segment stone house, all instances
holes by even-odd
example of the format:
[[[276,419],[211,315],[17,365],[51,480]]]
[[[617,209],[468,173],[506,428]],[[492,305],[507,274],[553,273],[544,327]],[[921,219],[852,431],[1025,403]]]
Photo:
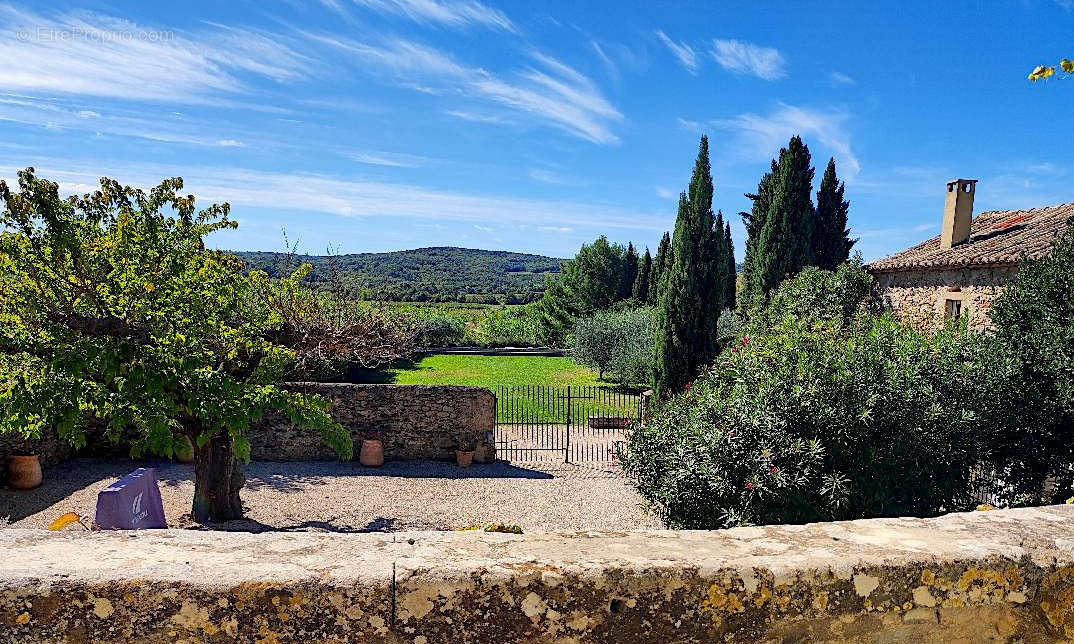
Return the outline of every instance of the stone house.
[[[880,296],[899,318],[921,329],[934,329],[943,325],[945,319],[967,315],[970,328],[982,331],[990,326],[988,313],[994,300],[1017,274],[1019,261],[1024,256],[1036,259],[1048,254],[1057,235],[1065,228],[1067,219],[1074,216],[1074,203],[1020,210],[982,212],[973,218],[973,208],[976,180],[959,179],[948,182],[941,235],[869,264],[867,268],[876,281]]]

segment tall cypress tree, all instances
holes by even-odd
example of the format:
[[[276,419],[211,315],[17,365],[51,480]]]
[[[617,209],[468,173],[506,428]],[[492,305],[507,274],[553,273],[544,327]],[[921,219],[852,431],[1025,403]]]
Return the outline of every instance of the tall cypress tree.
[[[633,286],[632,296],[639,304],[646,304],[649,300],[650,280],[652,269],[652,257],[647,247],[639,263],[636,279]]]
[[[733,239],[732,241],[730,223],[726,223],[724,232],[726,253],[727,270],[726,275],[724,303],[723,308],[732,310],[736,308],[737,268],[735,257]]]
[[[636,281],[639,269],[639,256],[636,249],[630,241],[623,258],[623,274],[620,291],[620,295],[619,299],[626,299],[632,297],[633,288]]]
[[[757,192],[752,194],[746,192],[745,196],[753,201],[751,212],[740,212],[747,234],[743,266],[743,288],[738,299],[738,304],[743,312],[749,312],[758,307],[763,299],[763,291],[756,259],[758,254],[757,247],[770,205],[772,188],[779,171],[777,160],[772,160],[770,171],[763,175],[758,185]]]
[[[848,259],[851,249],[857,241],[849,238],[850,231],[847,227],[849,204],[844,198],[845,185],[837,179],[834,158],[830,158],[817,193],[816,216],[816,227],[813,244],[816,265],[822,269],[833,270]]]
[[[666,396],[681,390],[685,384],[696,376],[699,367],[713,358],[716,350],[715,325],[720,303],[724,291],[715,262],[717,254],[715,224],[712,208],[713,187],[709,158],[707,137],[702,136],[689,191],[680,195],[679,206],[672,243],[660,288],[658,309],[654,372],[654,386],[657,396]]]
[[[714,275],[713,294],[716,302],[715,309],[717,316],[726,308],[726,285],[733,272],[728,273],[727,262],[727,255],[729,250],[724,232],[725,225],[722,212],[718,210],[715,221],[712,245],[713,249],[713,267]]]
[[[653,261],[649,283],[649,303],[653,305],[657,305],[660,287],[667,265],[671,242],[671,238],[670,233],[665,231],[659,244],[657,254]]]
[[[808,148],[798,136],[793,136],[787,148],[781,148],[778,171],[772,183],[771,201],[756,246],[753,259],[758,276],[761,292],[766,294],[786,277],[796,274],[805,266],[813,264],[813,242],[815,227],[815,209],[812,202],[812,181],[814,173]]]

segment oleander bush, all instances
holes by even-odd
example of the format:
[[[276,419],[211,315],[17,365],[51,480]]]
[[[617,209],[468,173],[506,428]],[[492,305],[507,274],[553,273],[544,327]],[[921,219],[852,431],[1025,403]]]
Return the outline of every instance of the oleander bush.
[[[788,319],[763,334],[746,336],[719,357],[711,372],[688,385],[688,390],[662,403],[645,424],[633,427],[623,467],[669,526],[708,529],[755,524],[790,523],[904,515],[924,516],[972,507],[973,480],[985,438],[970,402],[979,394],[977,361],[981,346],[978,337],[953,327],[935,335],[916,332],[886,315],[858,314],[846,322]]]

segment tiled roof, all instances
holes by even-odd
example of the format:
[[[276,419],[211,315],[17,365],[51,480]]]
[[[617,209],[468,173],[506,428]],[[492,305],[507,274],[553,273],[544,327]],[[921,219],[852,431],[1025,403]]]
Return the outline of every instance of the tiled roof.
[[[948,249],[941,248],[939,236],[869,264],[868,269],[875,271],[886,271],[927,268],[951,268],[980,265],[1013,264],[1018,262],[1024,254],[1031,258],[1038,258],[1049,253],[1056,236],[1065,228],[1067,219],[1074,216],[1074,202],[1059,205],[1020,210],[982,212],[973,219],[968,241]]]

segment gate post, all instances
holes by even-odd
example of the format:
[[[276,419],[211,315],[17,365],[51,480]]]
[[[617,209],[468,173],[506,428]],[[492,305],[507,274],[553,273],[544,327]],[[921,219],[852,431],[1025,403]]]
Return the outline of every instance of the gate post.
[[[566,427],[565,450],[565,463],[570,463],[570,439],[571,417],[572,412],[571,407],[571,386],[567,385],[567,414]]]

